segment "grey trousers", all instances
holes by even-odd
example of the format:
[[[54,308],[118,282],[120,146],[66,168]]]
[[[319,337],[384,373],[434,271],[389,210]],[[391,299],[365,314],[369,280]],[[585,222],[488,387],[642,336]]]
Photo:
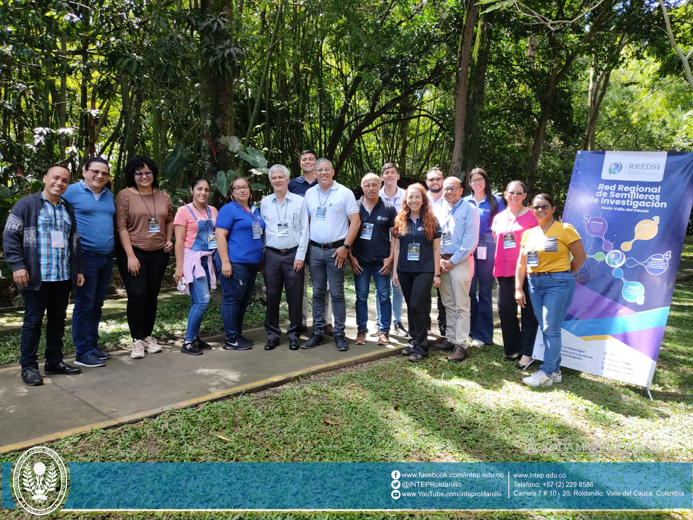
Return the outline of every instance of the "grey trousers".
[[[344,294],[344,280],[346,264],[337,269],[333,255],[337,249],[322,249],[311,244],[309,256],[310,267],[313,284],[313,333],[323,335],[326,322],[326,300],[331,299],[334,321],[333,331],[335,336],[345,336],[346,306]],[[329,283],[329,293],[326,291]]]

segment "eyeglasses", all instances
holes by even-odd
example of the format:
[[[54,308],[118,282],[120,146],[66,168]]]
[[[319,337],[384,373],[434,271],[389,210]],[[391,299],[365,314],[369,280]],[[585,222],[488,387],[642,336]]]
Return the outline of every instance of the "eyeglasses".
[[[507,195],[510,196],[519,196],[517,197],[524,195],[524,192],[507,192]]]
[[[472,179],[469,181],[471,185],[472,184],[478,184],[484,182],[484,179],[482,178],[478,178],[476,179]]]
[[[548,205],[544,204],[545,205],[537,205],[532,207],[533,211],[537,212],[542,211],[546,211],[552,206]]]
[[[96,177],[101,176],[106,178],[110,177],[110,173],[102,171],[89,168],[86,170]]]
[[[332,171],[331,167],[326,169],[318,169],[314,170],[316,174],[317,173],[328,173]]]
[[[443,189],[444,192],[456,192],[459,188],[460,187],[454,186],[450,186]]]
[[[138,177],[153,175],[153,172],[151,171],[147,171],[143,172],[139,171],[134,173],[135,176]]]
[[[233,191],[250,190],[250,187],[246,185],[242,186],[236,186],[232,188],[232,192]]]
[[[380,184],[378,184],[372,183],[374,184],[366,184],[361,187],[365,189],[372,188],[379,188],[380,186]]]

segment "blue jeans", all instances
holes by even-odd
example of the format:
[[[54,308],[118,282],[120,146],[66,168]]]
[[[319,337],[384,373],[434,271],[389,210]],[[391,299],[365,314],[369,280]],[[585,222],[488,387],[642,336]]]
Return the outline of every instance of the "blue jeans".
[[[208,257],[202,257],[201,262],[203,268],[205,272],[205,276],[198,278],[194,277],[192,282],[188,284],[192,301],[191,307],[188,316],[188,320],[185,338],[186,342],[195,340],[199,335],[200,326],[205,313],[210,301],[210,293],[208,276]],[[193,276],[195,274],[193,269]]]
[[[561,361],[562,335],[562,323],[572,300],[575,289],[575,280],[572,272],[566,271],[539,276],[529,274],[529,293],[532,305],[543,336],[545,350],[542,364],[539,369],[549,376],[559,369]]]
[[[244,316],[254,291],[258,264],[252,264],[232,263],[232,277],[226,278],[223,274],[219,277],[222,293],[222,302],[221,311],[226,339],[232,340],[241,335]],[[217,272],[221,273],[221,260],[218,254],[214,256]]]
[[[363,272],[359,275],[354,274],[354,280],[356,295],[356,304],[355,304],[357,327],[358,331],[367,331],[368,313],[368,298],[370,287],[371,275],[376,285],[376,300],[383,312],[382,317],[382,321],[378,321],[380,332],[388,333],[390,329],[392,309],[392,304],[390,300],[390,276],[378,273],[383,266],[383,261],[376,263],[360,263]]]
[[[394,317],[394,323],[400,323],[402,318],[402,312],[404,297],[401,288],[393,284],[392,279],[393,273],[391,269],[389,276],[389,283],[392,289],[392,300],[391,304],[392,314]],[[389,325],[392,321],[392,316],[388,324],[388,329],[385,331],[381,319],[380,298],[376,296],[376,321],[381,331],[388,332],[389,330]],[[377,281],[376,283],[376,289],[377,287]]]
[[[113,253],[104,255],[83,250],[82,254],[83,258],[85,283],[82,287],[76,288],[74,296],[74,304],[72,322],[72,336],[78,358],[89,353],[94,348],[98,346],[99,335],[98,330],[102,315],[102,309],[112,276],[113,268]]]
[[[310,244],[309,260],[313,287],[313,334],[323,335],[326,322],[325,309],[327,284],[329,279],[329,293],[331,297],[334,319],[333,331],[335,336],[345,336],[346,306],[344,294],[344,279],[346,262],[340,269],[336,267],[335,260],[332,256],[337,249],[324,249]]]
[[[479,236],[478,247],[486,247],[486,260],[478,260],[476,250],[474,254],[474,273],[469,294],[471,301],[471,325],[470,334],[472,338],[482,341],[486,344],[491,344],[493,340],[493,318],[492,295],[494,278],[493,269],[496,247],[492,232]],[[477,295],[477,285],[478,287],[478,298]]]

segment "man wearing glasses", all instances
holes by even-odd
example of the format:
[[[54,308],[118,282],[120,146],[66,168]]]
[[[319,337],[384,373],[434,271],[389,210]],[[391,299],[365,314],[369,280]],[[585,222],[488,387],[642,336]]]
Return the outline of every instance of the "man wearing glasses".
[[[443,186],[444,178],[443,173],[438,167],[434,167],[429,169],[426,175],[426,184],[428,188],[427,196],[433,210],[435,212],[438,208],[446,206],[446,201],[443,195]]]
[[[110,355],[98,348],[98,329],[102,313],[102,308],[112,276],[113,266],[114,234],[114,220],[115,208],[113,194],[104,186],[110,181],[110,169],[106,160],[100,157],[93,157],[88,160],[83,169],[83,179],[69,186],[64,197],[74,208],[77,226],[82,242],[82,254],[84,265],[85,284],[75,292],[72,325],[72,336],[76,351],[76,365],[84,367],[102,367]]]
[[[353,192],[344,186],[334,181],[334,170],[331,161],[323,158],[318,160],[315,165],[318,184],[306,192],[305,201],[310,220],[309,264],[313,283],[313,333],[307,342],[303,343],[302,348],[307,349],[316,347],[324,342],[326,288],[329,279],[330,294],[333,308],[334,322],[333,332],[337,350],[346,352],[349,348],[345,336],[346,308],[344,293],[344,276],[348,253],[358,233],[360,225],[359,210]]]
[[[446,338],[441,346],[444,349],[454,348],[453,354],[447,357],[449,361],[460,362],[467,358],[467,340],[469,335],[471,302],[469,292],[473,275],[473,252],[477,245],[480,219],[474,207],[462,200],[463,187],[461,181],[456,177],[449,177],[444,181],[443,188],[446,206],[438,208],[435,212],[441,227],[441,249],[440,253],[441,271],[440,293],[442,302],[445,307],[447,323]]]

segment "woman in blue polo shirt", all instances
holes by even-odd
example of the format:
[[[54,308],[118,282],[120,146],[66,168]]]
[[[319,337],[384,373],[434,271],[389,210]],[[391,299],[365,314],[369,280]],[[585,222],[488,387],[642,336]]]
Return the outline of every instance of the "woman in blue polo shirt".
[[[226,197],[227,203],[219,212],[216,223],[216,233],[218,253],[215,257],[217,272],[221,273],[220,282],[223,297],[222,304],[222,316],[226,338],[223,348],[227,350],[249,350],[254,342],[242,336],[242,326],[246,310],[253,294],[259,265],[262,261],[263,245],[262,235],[264,231],[265,224],[257,207],[253,205],[252,189],[247,178],[236,178],[233,183]]]
[[[503,199],[493,194],[489,178],[485,171],[480,168],[475,168],[468,174],[467,181],[473,193],[464,199],[475,206],[480,217],[479,238],[477,248],[474,253],[474,272],[470,290],[471,308],[471,346],[481,347],[485,344],[491,344],[493,340],[493,311],[492,306],[493,270],[496,247],[491,225],[494,216],[505,209]]]

